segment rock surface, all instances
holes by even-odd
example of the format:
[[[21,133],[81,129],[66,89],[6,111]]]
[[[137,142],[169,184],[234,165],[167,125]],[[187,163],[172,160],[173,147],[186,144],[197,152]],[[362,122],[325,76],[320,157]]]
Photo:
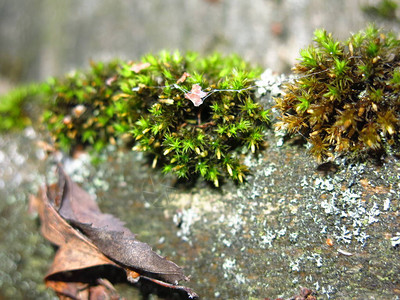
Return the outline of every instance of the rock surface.
[[[400,296],[400,264],[399,255],[400,233],[399,221],[400,163],[396,157],[388,157],[379,165],[371,163],[350,163],[343,159],[337,160],[337,165],[318,166],[303,147],[292,140],[283,142],[272,130],[267,133],[267,148],[257,156],[243,157],[251,170],[246,183],[240,186],[227,182],[218,190],[200,181],[191,187],[181,185],[172,178],[160,176],[141,154],[117,151],[110,148],[104,162],[93,167],[87,155],[82,155],[77,159],[63,158],[66,171],[89,192],[96,195],[102,211],[116,215],[143,241],[153,246],[155,250],[185,268],[185,274],[192,275],[189,284],[203,299],[261,299],[265,297],[289,297],[298,293],[301,286],[314,290],[320,299],[395,299]],[[55,296],[43,286],[43,278],[54,254],[54,250],[40,235],[37,219],[28,214],[27,199],[46,180],[55,180],[54,166],[50,160],[43,161],[44,154],[36,145],[36,141],[42,138],[29,128],[20,134],[1,136],[0,141],[0,241],[0,294],[2,298],[49,299]],[[140,299],[138,289],[124,285],[116,287],[128,299]]]

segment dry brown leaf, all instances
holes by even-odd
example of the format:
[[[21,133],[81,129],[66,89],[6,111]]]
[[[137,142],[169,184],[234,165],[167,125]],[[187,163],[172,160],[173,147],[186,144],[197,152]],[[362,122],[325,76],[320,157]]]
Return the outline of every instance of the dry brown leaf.
[[[40,191],[38,197],[31,196],[31,206],[37,209],[42,223],[41,230],[44,237],[59,247],[52,265],[45,278],[46,284],[55,290],[60,298],[77,299],[103,299],[102,295],[106,295],[110,299],[118,296],[111,284],[100,277],[94,270],[99,267],[103,269],[107,266],[124,272],[127,280],[135,282],[142,278],[152,281],[161,286],[184,291],[189,298],[197,298],[197,294],[187,287],[177,285],[180,280],[188,280],[179,266],[155,253],[148,244],[138,241],[133,233],[125,227],[122,221],[109,214],[102,213],[93,198],[75,183],[64,173],[63,169],[59,166],[59,181],[57,185],[47,186]]]

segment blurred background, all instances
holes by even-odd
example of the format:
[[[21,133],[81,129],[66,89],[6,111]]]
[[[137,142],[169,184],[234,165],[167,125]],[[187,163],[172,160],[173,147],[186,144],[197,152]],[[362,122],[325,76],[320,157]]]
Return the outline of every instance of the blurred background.
[[[311,41],[313,31],[317,28],[324,28],[339,38],[347,38],[350,32],[356,32],[365,27],[366,23],[373,22],[387,29],[399,29],[399,0],[250,0],[153,0],[149,1],[133,0],[57,0],[0,0],[0,93],[17,83],[43,80],[50,76],[57,76],[76,68],[83,68],[88,66],[90,60],[109,60],[116,57],[137,60],[142,55],[149,52],[157,52],[163,49],[195,50],[201,53],[208,53],[216,50],[225,53],[238,53],[248,60],[281,73],[288,72],[298,56],[299,49],[308,45]]]

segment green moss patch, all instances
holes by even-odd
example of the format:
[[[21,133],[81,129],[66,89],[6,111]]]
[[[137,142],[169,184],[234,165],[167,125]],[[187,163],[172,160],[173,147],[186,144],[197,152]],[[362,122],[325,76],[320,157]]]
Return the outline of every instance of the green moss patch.
[[[277,107],[281,114],[281,122],[277,125],[291,133],[298,133],[304,136],[311,145],[310,152],[320,161],[339,154],[349,154],[360,157],[365,154],[379,156],[390,151],[399,151],[400,105],[400,40],[392,33],[383,33],[371,25],[361,32],[354,34],[346,41],[338,41],[324,30],[316,30],[314,36],[314,43],[305,49],[301,50],[300,62],[294,67],[294,71],[299,74],[296,80],[287,84],[285,97],[277,100]]]
[[[226,176],[238,182],[243,182],[247,167],[241,162],[240,153],[256,152],[263,144],[263,132],[269,123],[268,112],[254,101],[255,80],[260,74],[260,70],[252,67],[236,55],[224,57],[219,54],[215,54],[202,58],[195,53],[162,52],[158,55],[147,55],[139,62],[129,62],[117,61],[107,64],[100,63],[94,64],[88,72],[75,72],[64,78],[54,80],[51,85],[51,102],[44,116],[44,120],[53,135],[56,145],[68,151],[80,145],[91,146],[96,150],[101,150],[107,143],[132,145],[134,150],[144,152],[151,157],[153,167],[160,167],[164,173],[172,173],[181,178],[193,179],[199,176],[218,187],[220,179]]]

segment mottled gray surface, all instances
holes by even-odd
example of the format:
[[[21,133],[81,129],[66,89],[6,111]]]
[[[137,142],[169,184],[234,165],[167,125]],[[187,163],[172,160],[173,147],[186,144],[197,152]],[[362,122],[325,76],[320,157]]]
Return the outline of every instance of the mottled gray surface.
[[[38,221],[36,217],[28,214],[28,194],[37,192],[38,188],[43,181],[43,172],[42,163],[37,159],[43,155],[35,146],[36,134],[31,128],[20,134],[0,136],[0,299],[50,299],[52,295],[45,292],[43,277],[51,263],[54,253],[50,245],[46,243],[39,233]]]
[[[136,59],[148,52],[157,52],[163,49],[195,50],[204,53],[216,50],[226,53],[234,52],[253,62],[257,62],[278,72],[288,72],[298,56],[299,50],[310,43],[313,31],[317,28],[325,28],[340,39],[347,38],[350,32],[356,32],[365,27],[366,22],[377,21],[379,25],[388,28],[400,27],[396,22],[383,23],[362,14],[361,7],[367,4],[376,4],[381,0],[360,0],[356,1],[340,0],[331,1],[323,0],[155,0],[148,1],[136,0],[87,0],[83,2],[79,0],[0,0],[0,75],[8,80],[17,81],[21,80],[38,81],[54,75],[61,75],[73,69],[88,66],[90,60],[107,60],[117,56],[126,59]]]
[[[318,166],[303,147],[290,140],[283,143],[280,135],[271,130],[266,133],[267,148],[257,156],[250,155],[242,157],[252,172],[244,185],[236,186],[228,181],[218,190],[199,180],[192,188],[174,184],[174,179],[162,177],[150,167],[151,163],[140,154],[127,151],[121,152],[111,148],[104,153],[104,162],[93,167],[87,155],[82,155],[77,159],[63,158],[67,173],[85,189],[95,196],[103,212],[113,214],[124,221],[131,231],[138,234],[138,239],[151,245],[157,252],[185,268],[185,274],[191,276],[190,286],[205,299],[261,299],[265,297],[288,297],[298,293],[301,285],[318,292],[318,299],[400,299],[400,262],[399,258],[400,230],[399,222],[400,164],[399,159],[389,156],[380,166],[369,163],[350,164],[339,158],[337,170],[317,171]],[[43,160],[44,154],[34,143],[41,138],[31,129],[27,129],[22,134],[0,136],[0,233],[0,299],[49,299],[55,296],[44,288],[42,279],[54,255],[53,249],[40,237],[38,220],[27,214],[28,194],[36,191],[47,175],[49,181],[55,180],[52,159]],[[117,289],[129,299],[140,299],[138,290],[121,284]],[[264,85],[275,81],[267,71],[262,77]],[[277,84],[268,88],[273,94],[280,93]],[[261,101],[268,107],[271,103],[270,98],[266,97]]]

